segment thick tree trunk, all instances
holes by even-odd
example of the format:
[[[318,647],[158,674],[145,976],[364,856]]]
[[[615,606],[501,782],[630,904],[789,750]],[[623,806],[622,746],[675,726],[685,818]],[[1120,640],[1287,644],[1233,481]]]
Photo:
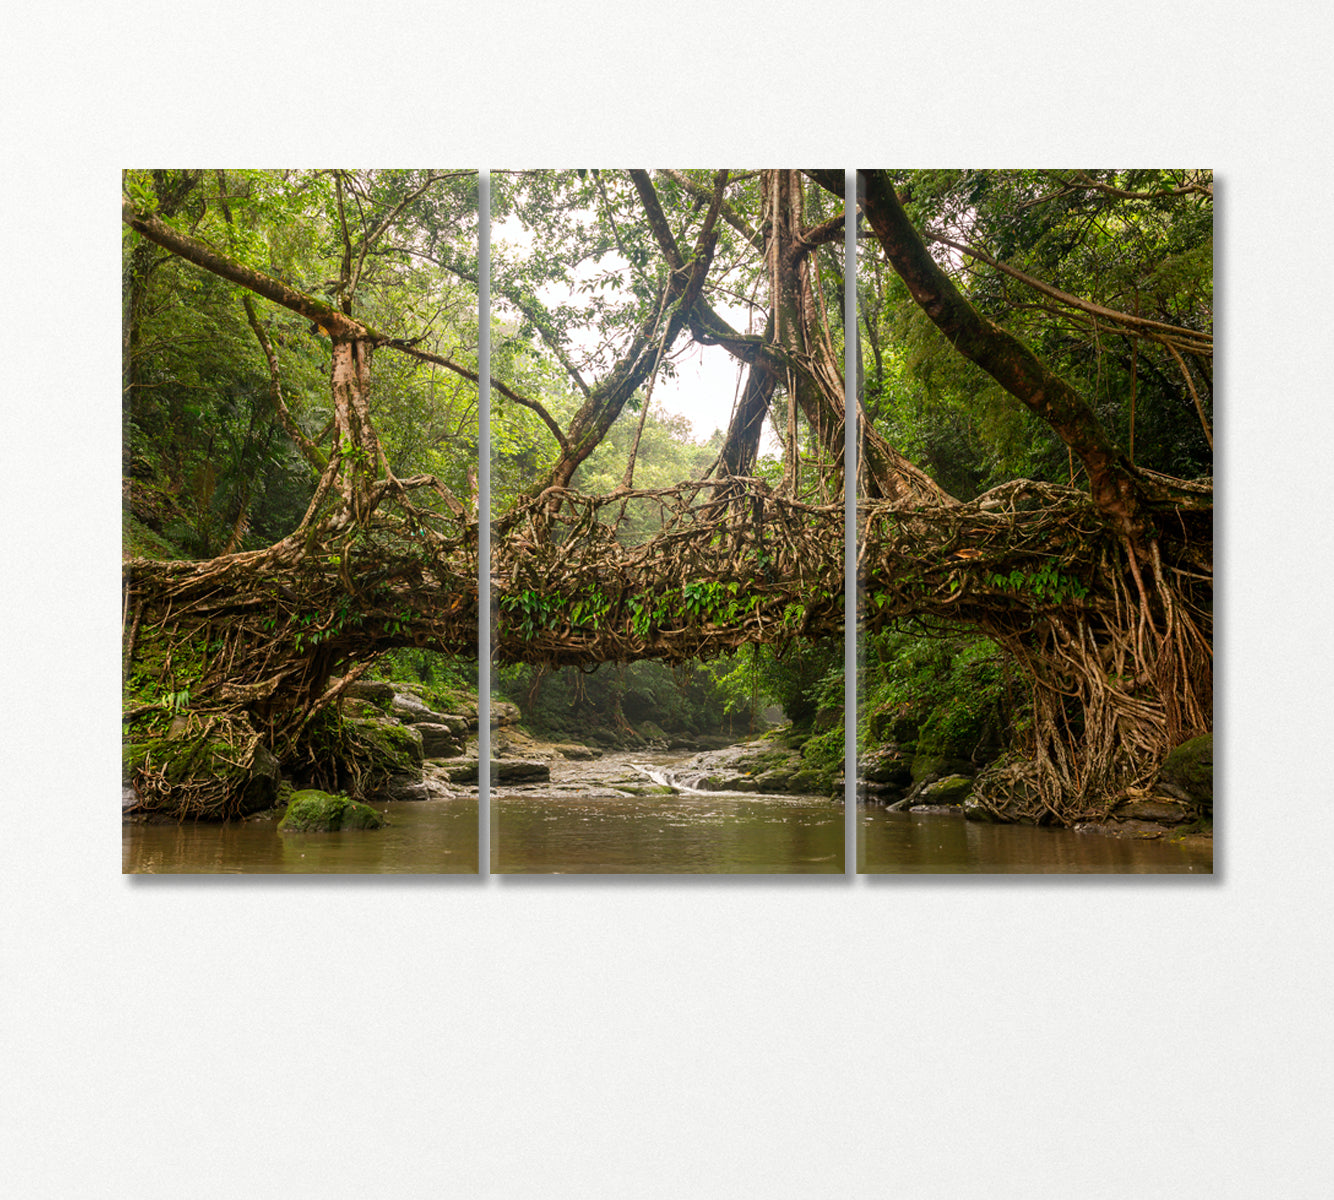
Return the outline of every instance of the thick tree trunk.
[[[764,420],[767,415],[777,380],[773,371],[765,362],[757,361],[749,365],[739,401],[732,416],[720,455],[719,468],[722,474],[736,476],[751,476],[755,469]]]
[[[363,514],[368,491],[380,473],[389,474],[389,468],[370,417],[369,400],[373,346],[365,339],[335,338],[332,349],[331,387],[335,416],[335,446],[346,464],[338,479],[339,490],[356,515]]]

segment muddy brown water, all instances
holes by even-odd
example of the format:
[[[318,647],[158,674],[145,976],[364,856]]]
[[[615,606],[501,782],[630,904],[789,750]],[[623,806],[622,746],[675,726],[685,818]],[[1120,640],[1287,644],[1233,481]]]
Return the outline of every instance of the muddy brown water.
[[[123,824],[122,849],[124,873],[384,874],[389,873],[437,874],[476,873],[478,869],[478,802],[475,794],[418,802],[376,803],[373,807],[385,814],[388,823],[381,829],[332,833],[278,834],[276,817],[223,824],[189,823],[163,825]]]
[[[843,808],[826,797],[680,791],[677,795],[643,794],[661,780],[679,784],[690,753],[643,752],[611,755],[589,762],[555,761],[549,784],[493,789],[490,799],[490,871],[502,874],[838,874],[845,872]],[[474,793],[423,802],[376,804],[390,821],[384,829],[330,834],[278,834],[276,818],[226,824],[123,825],[122,865],[124,873],[229,873],[458,874],[478,871],[478,800]],[[865,805],[857,807],[857,870],[870,874],[1211,873],[1214,863],[1211,842],[1117,839],[1062,830],[980,824],[949,815],[896,813]]]
[[[1213,866],[1212,842],[1206,839],[1187,839],[1177,843],[1161,839],[1115,838],[1067,830],[970,822],[957,815],[890,813],[878,806],[858,805],[858,869],[860,873],[1075,874],[1095,873],[1116,874],[1212,873]]]
[[[613,754],[592,762],[554,764],[550,783],[491,791],[491,872],[502,874],[844,874],[844,810],[826,797],[682,791],[675,795],[634,795],[663,782],[678,785],[677,772],[692,756],[687,752],[645,752]]]

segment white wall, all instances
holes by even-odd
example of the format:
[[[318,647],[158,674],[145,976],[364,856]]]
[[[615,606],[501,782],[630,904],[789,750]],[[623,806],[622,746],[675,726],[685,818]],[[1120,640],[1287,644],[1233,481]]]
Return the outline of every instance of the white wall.
[[[7,355],[2,404],[26,424],[2,443],[7,553],[0,579],[5,673],[0,962],[0,1173],[14,1196],[927,1197],[1315,1197],[1330,1167],[1328,787],[1319,775],[1329,657],[1326,480],[1302,455],[1331,444],[1324,289],[1329,281],[1326,32],[1306,6],[1019,5],[733,4],[493,6],[377,17],[369,6],[241,3],[209,9],[122,5],[30,11],[5,52]],[[704,165],[724,157],[761,165],[1205,165],[1218,171],[1222,619],[1218,876],[1204,879],[544,880],[122,878],[115,804],[118,619],[118,169],[124,165],[370,163]]]

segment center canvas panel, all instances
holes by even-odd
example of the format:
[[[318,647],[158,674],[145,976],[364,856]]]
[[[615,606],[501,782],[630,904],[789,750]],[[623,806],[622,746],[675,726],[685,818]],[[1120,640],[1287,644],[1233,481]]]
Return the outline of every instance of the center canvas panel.
[[[576,170],[491,171],[490,497],[492,521],[491,870],[498,873],[843,873],[844,867],[843,764],[843,175],[825,186],[794,170]]]

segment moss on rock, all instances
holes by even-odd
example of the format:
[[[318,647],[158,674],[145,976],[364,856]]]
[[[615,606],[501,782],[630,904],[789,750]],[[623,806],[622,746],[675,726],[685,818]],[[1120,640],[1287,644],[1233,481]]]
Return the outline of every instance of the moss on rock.
[[[1205,814],[1212,813],[1213,799],[1213,734],[1209,733],[1193,738],[1174,749],[1164,762],[1159,775],[1159,784],[1163,789],[1192,805]]]
[[[354,801],[344,795],[327,793],[316,789],[306,789],[292,794],[285,813],[278,826],[279,832],[331,832],[352,829],[377,829],[384,825],[384,818],[368,805]]]
[[[349,737],[359,744],[359,758],[376,774],[418,774],[423,760],[421,735],[415,729],[387,720],[350,718],[345,722]]]
[[[956,773],[924,787],[919,798],[922,803],[940,806],[959,806],[963,804],[973,789],[973,778]]]

